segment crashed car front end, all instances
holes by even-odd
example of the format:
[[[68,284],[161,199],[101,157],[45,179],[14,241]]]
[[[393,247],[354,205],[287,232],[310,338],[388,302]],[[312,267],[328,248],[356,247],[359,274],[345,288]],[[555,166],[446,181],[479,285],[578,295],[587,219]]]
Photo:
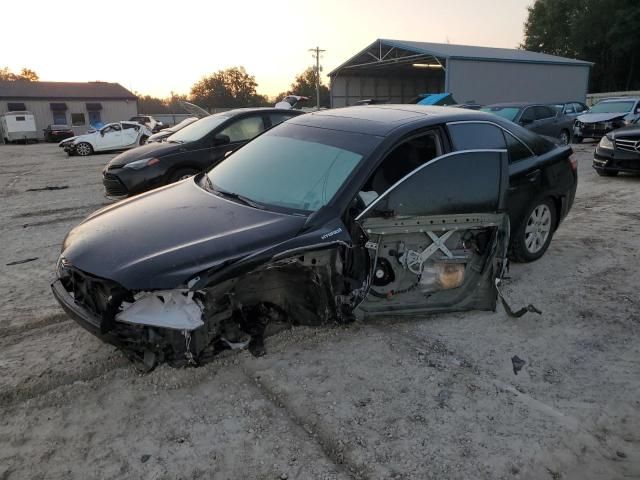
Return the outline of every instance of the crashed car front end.
[[[119,347],[137,364],[149,369],[161,362],[169,362],[172,366],[194,365],[225,348],[248,348],[255,354],[261,354],[266,327],[271,323],[319,325],[344,319],[349,309],[358,299],[358,285],[350,292],[337,282],[332,272],[342,268],[342,262],[334,250],[319,250],[305,254],[288,252],[272,257],[270,261],[258,267],[251,262],[239,269],[246,272],[212,285],[201,287],[197,284],[213,281],[195,276],[187,285],[165,290],[129,290],[110,280],[93,276],[74,267],[62,257],[58,263],[57,278],[52,285],[53,294],[65,311],[81,326],[103,340]]]

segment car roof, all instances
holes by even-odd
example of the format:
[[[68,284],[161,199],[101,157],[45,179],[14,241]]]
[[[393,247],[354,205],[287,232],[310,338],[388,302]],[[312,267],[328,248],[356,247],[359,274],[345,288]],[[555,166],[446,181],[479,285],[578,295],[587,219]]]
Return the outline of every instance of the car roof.
[[[499,103],[487,105],[484,107],[491,108],[497,108],[501,107],[508,108],[520,108],[532,106],[548,106],[555,103],[545,104],[547,103],[525,102],[503,102]],[[568,103],[566,102],[557,102],[560,103]]]
[[[610,97],[597,102],[598,103],[614,102],[621,101],[640,101],[640,97]]]
[[[410,104],[378,104],[380,105],[353,106],[312,112],[289,120],[288,123],[330,129],[380,136],[385,136],[397,128],[414,124],[420,124],[424,126],[434,125],[446,122],[469,120],[482,120],[497,123],[495,115],[488,113],[454,107],[426,106]]]
[[[247,108],[239,108],[222,112],[218,112],[219,114],[228,116],[232,116],[254,112],[266,112],[264,113],[273,112],[279,112],[286,113],[295,112],[296,116],[298,114],[305,113],[300,110],[294,109],[284,109],[272,107],[249,107]]]

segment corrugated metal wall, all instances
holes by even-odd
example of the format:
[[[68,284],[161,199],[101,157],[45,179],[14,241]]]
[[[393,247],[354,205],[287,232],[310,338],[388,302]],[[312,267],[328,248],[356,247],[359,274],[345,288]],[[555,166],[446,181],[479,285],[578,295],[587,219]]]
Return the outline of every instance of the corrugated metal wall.
[[[54,122],[54,118],[50,103],[65,103],[67,107],[66,113],[67,124],[71,126],[71,113],[83,113],[85,118],[85,125],[80,125],[72,127],[76,134],[81,134],[86,132],[89,127],[89,114],[86,107],[86,103],[100,103],[102,107],[100,114],[102,123],[108,123],[123,120],[127,120],[137,114],[137,100],[104,100],[88,99],[80,101],[58,100],[10,99],[9,103],[20,102],[25,104],[26,109],[34,114],[38,131],[39,137],[44,138],[43,131],[46,127]],[[7,112],[7,105],[8,101],[5,99],[0,99],[0,114]]]
[[[406,103],[413,98],[422,93],[438,93],[444,91],[444,75],[440,72],[416,76],[394,76],[390,74],[382,76],[377,75],[347,76],[339,74],[331,79],[331,104],[333,108],[342,107],[352,105],[359,100],[373,98],[389,100],[389,103]]]
[[[461,103],[471,101],[486,104],[513,101],[526,101],[547,103],[572,100],[585,101],[588,87],[589,66],[578,66],[467,60],[451,59],[448,63],[448,91],[452,93],[456,101]]]

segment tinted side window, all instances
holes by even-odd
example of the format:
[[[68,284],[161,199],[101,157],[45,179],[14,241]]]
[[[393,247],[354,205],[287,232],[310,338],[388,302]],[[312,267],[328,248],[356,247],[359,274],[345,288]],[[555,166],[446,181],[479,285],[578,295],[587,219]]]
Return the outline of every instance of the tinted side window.
[[[264,124],[261,116],[254,116],[241,119],[235,122],[231,125],[223,130],[221,134],[229,136],[231,143],[249,140],[256,136],[264,130]]]
[[[576,112],[575,108],[575,104],[569,103],[571,104],[566,104],[565,109],[565,113],[570,114],[570,113],[574,113]]]
[[[123,129],[133,129],[138,130],[140,127],[137,125],[123,123],[122,125]]]
[[[536,120],[536,117],[535,112],[533,107],[530,107],[525,109],[522,115],[520,120],[523,122],[531,122]]]
[[[573,106],[575,107],[575,111],[578,113],[582,112],[587,110],[587,108],[584,104],[580,103],[574,103]]]
[[[518,125],[511,124],[506,128],[521,140],[537,155],[541,155],[556,148],[554,144],[533,132]]]
[[[537,107],[533,107],[535,112],[535,115],[536,119],[545,119],[555,117],[556,113],[555,110],[545,106],[535,106]]]
[[[493,125],[486,123],[460,123],[448,125],[450,136],[455,150],[492,149],[505,149],[505,141],[501,129]]]
[[[369,178],[363,187],[362,192],[371,192],[370,197],[372,199],[380,195],[402,178],[422,165],[440,155],[442,150],[438,136],[434,133],[428,133],[403,142],[392,150]]]
[[[285,113],[273,113],[268,115],[272,126],[278,125],[278,124],[283,122],[291,118],[296,115],[294,115]]]
[[[451,155],[442,157],[423,167],[397,185],[376,203],[365,213],[364,217],[374,217],[387,214],[392,211],[394,215],[433,215],[489,212],[496,211],[500,201],[504,154],[499,152],[456,152]]]
[[[506,136],[507,147],[509,154],[509,159],[510,163],[516,162],[530,157],[532,156],[531,151],[521,142],[512,135],[506,132],[504,134],[505,138]]]

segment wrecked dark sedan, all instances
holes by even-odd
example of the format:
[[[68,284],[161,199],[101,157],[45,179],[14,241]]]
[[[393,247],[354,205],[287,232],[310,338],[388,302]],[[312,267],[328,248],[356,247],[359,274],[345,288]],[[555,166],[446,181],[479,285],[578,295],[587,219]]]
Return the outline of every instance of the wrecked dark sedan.
[[[174,365],[195,364],[223,348],[248,347],[254,354],[262,353],[264,331],[270,323],[315,325],[351,320],[355,315],[408,314],[474,309],[495,310],[498,281],[504,269],[510,229],[505,207],[509,178],[510,145],[516,142],[515,155],[529,147],[508,129],[514,125],[490,115],[463,109],[404,105],[384,105],[329,110],[296,117],[263,133],[208,171],[96,211],[69,233],[62,245],[53,292],[60,304],[78,323],[101,338],[121,347],[130,357],[149,368],[164,360]]]
[[[630,125],[640,118],[640,98],[630,97],[618,97],[603,100],[594,105],[586,112],[576,118],[574,125],[573,140],[577,143],[582,142],[584,138],[593,138],[598,140],[611,131]]]
[[[602,137],[594,153],[593,167],[600,176],[615,176],[622,172],[627,173],[640,174],[640,124],[637,119],[634,125],[629,126],[615,130]]]

